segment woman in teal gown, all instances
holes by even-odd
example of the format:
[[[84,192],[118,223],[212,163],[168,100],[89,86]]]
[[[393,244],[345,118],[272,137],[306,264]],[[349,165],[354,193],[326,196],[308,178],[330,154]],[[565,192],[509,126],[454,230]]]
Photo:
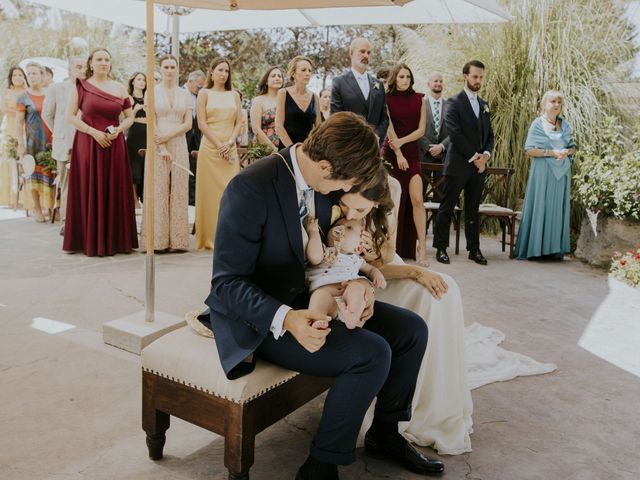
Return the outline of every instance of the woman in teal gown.
[[[557,91],[549,91],[544,94],[541,104],[542,114],[534,120],[529,130],[525,145],[526,155],[532,158],[521,221],[516,244],[516,255],[517,259],[545,258],[562,258],[564,254],[570,252],[570,243],[569,230],[570,208],[571,165],[575,149],[571,126],[561,115],[564,101],[563,95]]]

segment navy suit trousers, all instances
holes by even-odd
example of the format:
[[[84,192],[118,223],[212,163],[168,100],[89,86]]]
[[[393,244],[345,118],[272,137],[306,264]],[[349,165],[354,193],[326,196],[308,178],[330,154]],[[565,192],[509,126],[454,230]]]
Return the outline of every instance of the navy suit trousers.
[[[318,460],[329,463],[346,465],[354,462],[356,441],[364,416],[372,401],[377,396],[375,416],[379,421],[396,422],[409,420],[411,415],[411,405],[417,378],[426,348],[428,336],[426,321],[411,311],[376,301],[373,317],[366,322],[364,327],[350,330],[340,321],[335,320],[330,323],[331,331],[324,346],[315,353],[307,352],[288,331],[278,341],[270,334],[256,352],[258,356],[283,367],[311,375],[337,378],[326,398],[322,417],[311,447],[311,455]]]

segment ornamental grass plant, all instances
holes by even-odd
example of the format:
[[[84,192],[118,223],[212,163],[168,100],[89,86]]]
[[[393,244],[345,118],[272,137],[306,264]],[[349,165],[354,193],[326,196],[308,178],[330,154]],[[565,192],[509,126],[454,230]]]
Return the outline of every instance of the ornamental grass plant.
[[[508,0],[505,5],[513,16],[511,23],[463,26],[423,26],[414,31],[402,28],[398,38],[404,50],[404,59],[414,70],[414,75],[423,81],[416,86],[425,92],[427,75],[436,70],[444,73],[447,96],[462,89],[461,66],[473,57],[483,61],[487,67],[484,87],[479,94],[490,104],[495,140],[491,166],[515,168],[515,174],[511,186],[509,205],[514,206],[524,197],[530,164],[524,153],[524,144],[531,122],[539,113],[539,104],[544,92],[550,89],[560,90],[565,96],[564,115],[573,127],[578,150],[588,143],[598,143],[603,122],[607,115],[617,115],[623,123],[629,121],[613,102],[613,82],[627,80],[630,74],[630,61],[637,50],[632,41],[633,30],[623,14],[620,2],[613,0]],[[572,224],[576,229],[579,225],[583,209],[573,207]]]

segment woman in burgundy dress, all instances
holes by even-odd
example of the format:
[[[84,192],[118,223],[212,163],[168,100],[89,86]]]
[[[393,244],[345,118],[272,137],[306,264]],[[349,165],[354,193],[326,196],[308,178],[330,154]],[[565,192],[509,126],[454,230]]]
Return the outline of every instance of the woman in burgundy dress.
[[[87,62],[86,80],[77,80],[76,89],[72,89],[68,111],[68,119],[77,130],[72,149],[67,209],[63,250],[69,252],[82,251],[88,256],[106,256],[118,253],[130,253],[138,245],[133,198],[131,194],[132,174],[123,132],[133,124],[133,114],[127,91],[123,85],[110,79],[111,56],[107,50],[100,48],[91,53]],[[123,111],[125,120],[119,125],[119,116]],[[81,119],[75,116],[79,109],[82,113]]]
[[[392,175],[401,183],[402,193],[398,212],[397,235],[397,253],[404,258],[414,258],[423,266],[428,266],[426,251],[426,214],[423,202],[423,184],[420,165],[418,140],[423,136],[426,124],[426,111],[423,99],[424,95],[413,90],[414,78],[410,68],[404,64],[398,64],[391,71],[388,78],[388,91],[386,96],[389,118],[388,134],[383,147],[383,157],[393,165]],[[416,259],[416,240],[418,241]]]

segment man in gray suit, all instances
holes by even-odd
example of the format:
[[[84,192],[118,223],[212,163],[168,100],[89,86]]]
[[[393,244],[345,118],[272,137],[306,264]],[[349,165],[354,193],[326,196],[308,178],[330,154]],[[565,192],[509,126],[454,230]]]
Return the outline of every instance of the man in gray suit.
[[[372,46],[369,41],[364,38],[356,38],[350,43],[349,52],[351,63],[351,69],[344,74],[333,79],[332,83],[331,106],[331,114],[343,111],[349,111],[361,115],[373,127],[381,145],[386,136],[388,123],[384,84],[367,73]]]
[[[52,156],[57,162],[57,172],[59,179],[58,187],[60,192],[60,217],[63,224],[65,219],[68,181],[68,170],[67,166],[75,134],[75,129],[66,118],[70,92],[75,86],[77,78],[85,79],[86,62],[80,57],[71,57],[69,61],[69,75],[67,80],[50,85],[47,91],[43,106],[42,116],[46,124],[52,133]],[[64,224],[60,233],[64,233]]]
[[[433,72],[429,78],[428,86],[430,91],[429,95],[425,96],[427,118],[427,122],[424,136],[419,140],[420,150],[420,158],[422,163],[443,163],[444,156],[450,142],[446,126],[444,119],[446,107],[446,99],[442,96],[443,84],[443,75],[438,72]],[[433,172],[433,180],[437,181],[441,174],[438,172]]]

